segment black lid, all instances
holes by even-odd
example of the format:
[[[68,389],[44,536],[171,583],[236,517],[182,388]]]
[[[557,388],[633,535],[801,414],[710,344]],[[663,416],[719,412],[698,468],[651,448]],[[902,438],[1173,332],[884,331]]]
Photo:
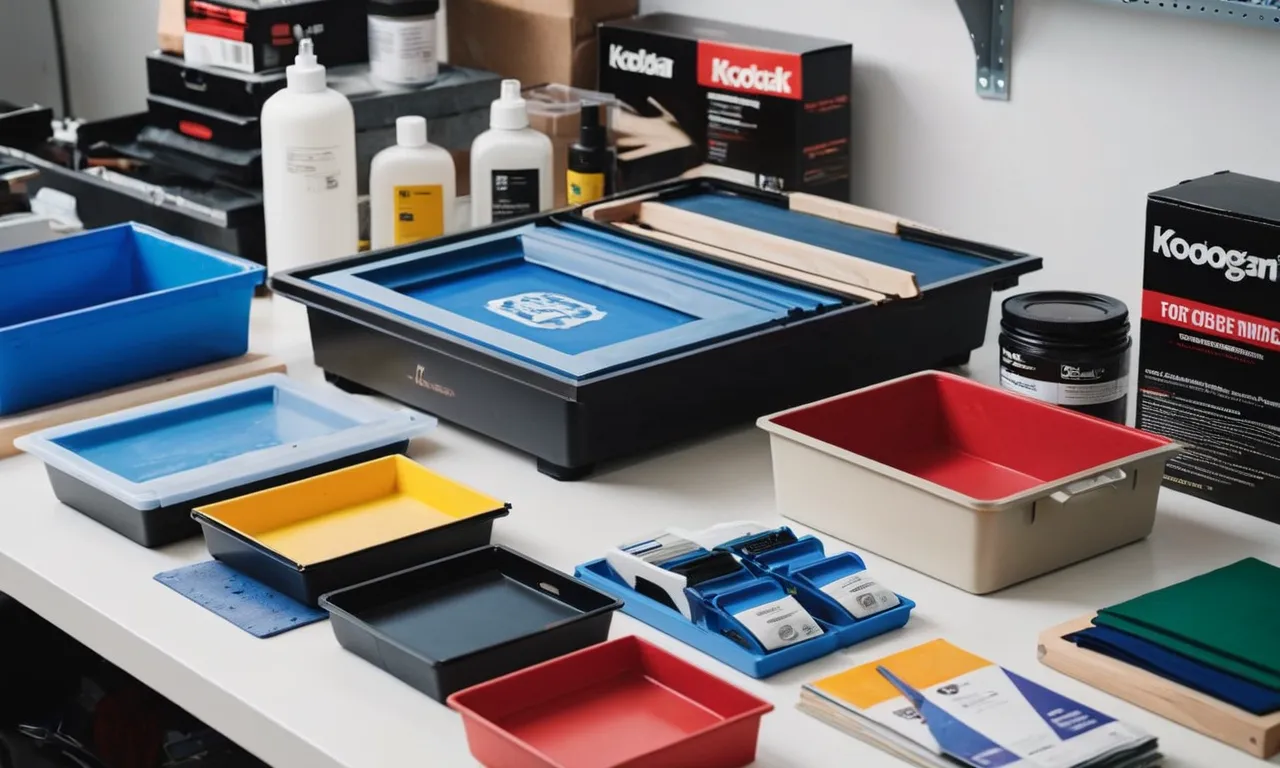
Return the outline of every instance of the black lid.
[[[1128,309],[1123,302],[1105,295],[1063,291],[1044,291],[1023,294],[1009,298],[1003,304],[1003,323],[1026,331],[1057,336],[1075,337],[1128,330]]]
[[[368,6],[370,14],[374,15],[392,17],[411,17],[438,14],[440,7],[440,0],[368,0]]]
[[[605,127],[602,121],[602,113],[601,106],[596,103],[584,103],[581,108],[580,115],[580,130],[577,146],[589,149],[604,149],[607,143]]]

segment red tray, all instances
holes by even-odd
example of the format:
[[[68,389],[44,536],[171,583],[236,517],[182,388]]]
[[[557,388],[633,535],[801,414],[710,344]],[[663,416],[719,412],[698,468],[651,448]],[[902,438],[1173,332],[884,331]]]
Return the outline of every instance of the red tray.
[[[925,372],[813,404],[769,418],[775,424],[981,501],[999,500],[1104,465],[1128,459],[1172,444],[1168,439],[1047,404],[947,373]]]
[[[630,636],[594,646],[487,682],[449,696],[448,705],[462,714],[471,752],[487,768],[738,768],[754,761],[761,717],[773,710],[773,706],[635,636]]]

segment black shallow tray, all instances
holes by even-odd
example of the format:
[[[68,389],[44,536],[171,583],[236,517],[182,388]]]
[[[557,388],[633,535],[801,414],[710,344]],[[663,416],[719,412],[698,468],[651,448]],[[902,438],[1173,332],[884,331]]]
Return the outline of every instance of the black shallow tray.
[[[489,544],[494,520],[510,514],[509,504],[498,509],[472,516],[326,561],[304,567],[196,511],[191,515],[203,529],[208,550],[215,559],[306,605],[317,606],[324,594],[405,569]]]
[[[923,230],[906,230],[903,237],[980,255],[993,261],[991,268],[927,288],[918,299],[856,303],[579,382],[406,320],[308,281],[311,276],[342,266],[349,267],[420,249],[419,245],[365,254],[272,276],[268,282],[274,291],[307,305],[315,360],[329,381],[353,393],[377,392],[536,456],[539,470],[562,481],[585,477],[600,462],[624,458],[752,420],[762,415],[921,370],[963,364],[984,343],[992,291],[1015,287],[1019,276],[1040,268],[1041,259]],[[786,207],[785,196],[717,180],[673,181],[640,190],[679,195],[698,189],[725,190]],[[579,218],[561,213],[529,217],[433,241],[441,245],[546,219]]]
[[[333,629],[340,645],[440,702],[459,690],[606,640],[613,614],[623,602],[502,546],[484,547],[322,596],[320,605],[329,611]]]
[[[200,533],[200,526],[190,515],[195,508],[246,495],[387,456],[406,453],[410,441],[405,440],[292,472],[265,479],[180,503],[146,510],[139,510],[106,493],[51,466],[46,465],[52,488],[59,501],[145,547],[159,547],[196,536]]]

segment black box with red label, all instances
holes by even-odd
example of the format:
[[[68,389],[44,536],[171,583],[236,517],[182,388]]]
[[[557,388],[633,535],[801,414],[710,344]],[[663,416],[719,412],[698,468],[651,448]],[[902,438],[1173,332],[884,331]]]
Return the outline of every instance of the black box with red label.
[[[1165,477],[1166,486],[1275,522],[1280,522],[1280,183],[1224,171],[1150,194],[1148,199],[1139,370],[1138,427],[1185,442],[1190,449],[1169,461]]]
[[[704,162],[721,168],[717,175],[774,191],[802,191],[847,201],[850,193],[850,161],[852,48],[849,43],[747,27],[671,14],[655,14],[605,23],[600,26],[600,90],[615,95],[627,109],[612,122],[618,137],[619,184],[628,189],[680,173]]]
[[[294,62],[301,39],[312,38],[318,62],[327,67],[368,61],[367,9],[365,4],[351,0],[185,0],[184,58],[192,65],[214,66],[250,73],[282,68]]]

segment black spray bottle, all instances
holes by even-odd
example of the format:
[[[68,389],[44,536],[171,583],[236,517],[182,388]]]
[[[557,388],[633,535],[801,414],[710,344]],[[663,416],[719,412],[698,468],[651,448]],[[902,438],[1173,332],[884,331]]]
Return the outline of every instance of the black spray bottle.
[[[581,123],[578,141],[569,148],[567,178],[567,202],[571,205],[579,205],[593,202],[613,192],[615,156],[608,144],[606,129],[603,120],[603,110],[600,104],[584,104],[581,109]]]

